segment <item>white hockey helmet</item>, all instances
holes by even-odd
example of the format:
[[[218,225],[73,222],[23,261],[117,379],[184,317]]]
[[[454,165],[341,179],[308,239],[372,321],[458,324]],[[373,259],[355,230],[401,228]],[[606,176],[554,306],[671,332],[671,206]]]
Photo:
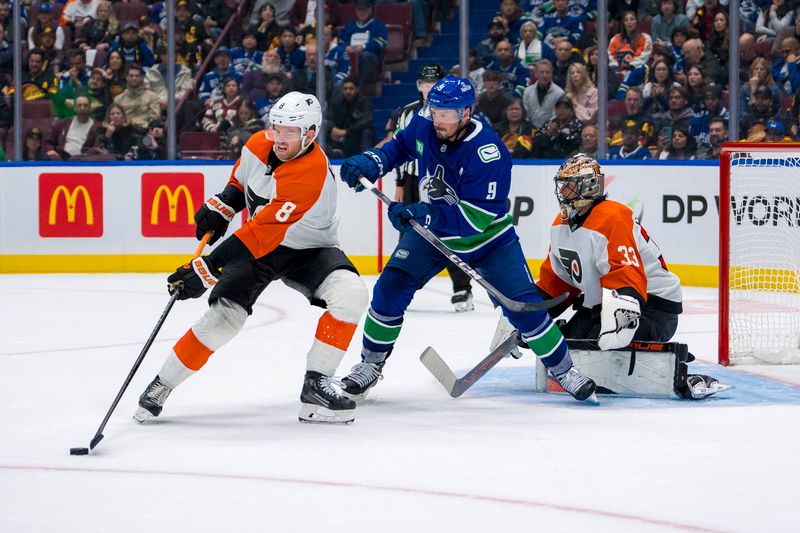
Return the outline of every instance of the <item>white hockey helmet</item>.
[[[300,127],[301,139],[301,153],[317,138],[322,125],[322,115],[320,103],[314,95],[293,91],[281,97],[270,110],[269,119],[271,128],[277,125]],[[314,134],[313,138],[306,144],[306,134],[313,128]]]
[[[565,161],[558,170],[554,179],[555,183],[555,193],[560,205],[562,213],[562,220],[569,220],[585,207],[589,206],[597,200],[605,197],[604,184],[604,175],[599,164],[594,158],[582,153],[578,153]]]

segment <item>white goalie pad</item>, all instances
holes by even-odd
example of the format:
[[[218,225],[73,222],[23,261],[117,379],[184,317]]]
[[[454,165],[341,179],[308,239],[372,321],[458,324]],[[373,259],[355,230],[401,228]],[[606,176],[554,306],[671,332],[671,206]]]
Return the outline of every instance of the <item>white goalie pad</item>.
[[[673,343],[634,343],[622,349],[605,351],[599,350],[596,341],[567,340],[574,365],[580,369],[581,373],[595,381],[598,394],[612,394],[625,397],[668,398],[683,398],[682,391],[686,384],[688,351],[685,344]],[[548,382],[546,368],[537,360],[536,379],[536,391],[543,392],[554,389]]]

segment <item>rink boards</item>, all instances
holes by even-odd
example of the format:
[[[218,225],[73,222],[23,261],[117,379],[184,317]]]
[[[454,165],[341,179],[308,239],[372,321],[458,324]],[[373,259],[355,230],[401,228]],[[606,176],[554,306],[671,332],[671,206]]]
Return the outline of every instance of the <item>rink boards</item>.
[[[7,164],[0,167],[0,272],[157,272],[173,270],[196,247],[192,215],[208,196],[222,190],[229,176],[231,163],[161,162],[151,165],[117,163],[93,164]],[[644,163],[632,164],[604,164],[608,197],[629,205],[661,248],[669,266],[688,285],[715,286],[717,278],[719,183],[717,162]],[[552,179],[560,162],[515,163],[509,205],[524,250],[535,271],[548,249],[548,230],[558,212]],[[378,272],[378,256],[388,257],[398,237],[372,195],[353,193],[339,181],[340,243],[362,273],[371,274]],[[748,209],[742,224],[762,224],[758,209]],[[391,196],[394,190],[393,179],[384,179],[383,189]],[[238,227],[242,218],[237,216],[231,227]],[[379,216],[383,238],[379,240]]]

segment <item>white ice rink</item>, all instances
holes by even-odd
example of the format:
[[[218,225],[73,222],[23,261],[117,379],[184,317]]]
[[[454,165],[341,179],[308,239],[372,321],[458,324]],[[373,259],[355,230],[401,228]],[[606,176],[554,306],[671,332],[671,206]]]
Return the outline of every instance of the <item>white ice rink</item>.
[[[213,356],[204,369],[173,392],[158,420],[141,426],[131,420],[139,394],[154,376],[171,346],[204,310],[205,300],[178,302],[105,430],[105,438],[90,456],[69,456],[69,447],[87,446],[168,300],[162,275],[5,275],[0,280],[0,532],[109,532],[346,531],[350,532],[671,531],[800,532],[800,367],[716,367],[716,291],[688,288],[677,340],[688,343],[704,371],[737,388],[701,402],[601,398],[602,406],[580,405],[569,397],[533,393],[533,359],[505,360],[459,399],[451,399],[417,359],[423,348],[432,344],[452,367],[464,371],[485,355],[498,316],[479,289],[476,312],[458,315],[450,310],[448,278],[436,278],[412,303],[399,341],[379,383],[350,426],[305,425],[296,421],[305,359],[321,311],[278,282],[267,289],[241,334]],[[359,359],[360,328],[340,370],[340,375]]]

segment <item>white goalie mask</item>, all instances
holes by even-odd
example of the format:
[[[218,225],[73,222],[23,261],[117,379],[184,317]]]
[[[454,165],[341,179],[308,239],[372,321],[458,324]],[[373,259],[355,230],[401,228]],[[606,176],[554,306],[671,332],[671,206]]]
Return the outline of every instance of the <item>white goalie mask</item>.
[[[555,193],[561,208],[561,217],[563,221],[571,219],[583,209],[596,201],[605,197],[604,188],[604,175],[598,163],[595,159],[584,154],[579,153],[566,160],[558,170],[554,179],[555,183]]]
[[[315,96],[294,91],[286,94],[277,101],[270,111],[268,137],[271,133],[274,139],[273,127],[279,125],[299,128],[301,141],[301,148],[296,157],[304,152],[318,136],[322,123],[321,105]],[[313,129],[313,138],[307,141],[305,136]]]

